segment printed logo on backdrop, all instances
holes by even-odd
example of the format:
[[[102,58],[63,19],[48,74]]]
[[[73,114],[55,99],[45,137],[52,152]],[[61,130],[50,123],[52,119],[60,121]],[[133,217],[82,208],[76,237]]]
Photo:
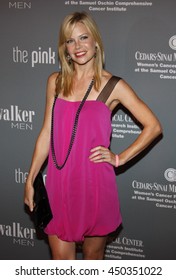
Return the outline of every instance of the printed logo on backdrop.
[[[34,241],[36,238],[36,231],[34,228],[30,228],[22,226],[19,222],[13,222],[10,224],[0,224],[0,236],[11,239],[11,240],[14,245],[25,246],[33,247],[35,246],[35,242]]]
[[[111,123],[112,129],[112,138],[116,138],[123,139],[127,136],[131,135],[136,136],[134,135],[138,136],[141,132],[141,130],[139,126],[133,122],[132,118],[129,115],[125,114],[121,114],[117,113],[113,116],[112,121],[112,125]]]
[[[14,173],[14,175],[15,183],[19,184],[23,184],[21,185],[25,184],[28,174],[28,172],[24,171],[22,168],[18,167],[19,168],[15,168]],[[46,176],[48,175],[44,174],[43,175],[44,184],[46,181]]]
[[[84,10],[86,7],[89,11],[94,12],[125,12],[130,8],[140,7],[141,8],[148,8],[152,6],[152,1],[142,1],[138,2],[134,1],[94,1],[73,1],[75,0],[68,1],[66,0],[65,3],[66,6],[71,6],[73,7],[77,6],[81,6]]]
[[[164,173],[164,175],[167,181],[172,182],[176,182],[176,169],[170,168],[168,168]]]
[[[133,192],[131,199],[136,200],[143,203],[147,203],[149,206],[152,205],[155,207],[160,208],[167,209],[176,210],[176,169],[172,168],[169,168],[164,171],[163,176],[166,180],[167,181],[163,184],[156,182],[142,182],[137,180],[137,179],[132,181],[132,185],[131,185]]]
[[[31,9],[32,7],[32,2],[26,1],[9,1],[9,6],[8,4],[9,9],[20,9],[18,10],[25,9]]]
[[[56,52],[52,50],[51,46],[50,48],[49,46],[48,49],[43,49],[42,47],[38,47],[38,48],[29,52],[28,50],[20,49],[19,45],[12,48],[12,59],[14,63],[19,63],[30,64],[32,68],[36,67],[36,66],[41,64],[44,65],[52,64],[56,64]]]
[[[33,128],[33,123],[35,115],[35,111],[22,108],[21,108],[17,105],[10,105],[10,107],[8,108],[0,108],[0,121],[6,122],[10,125],[12,129],[25,130],[32,130]]]
[[[141,240],[133,239],[128,237],[128,238],[124,236],[125,237],[119,237],[115,239],[116,240],[106,246],[105,257],[105,259],[118,259],[120,260],[125,258],[136,259],[145,259],[144,248],[144,242]]]
[[[161,51],[152,52],[146,53],[148,52],[144,52],[141,50],[137,50],[134,55],[136,63],[134,71],[135,73],[139,73],[155,75],[161,79],[172,80],[176,79],[176,52],[172,52],[168,51],[167,53],[159,52]],[[168,41],[168,45],[172,50],[176,50],[176,35],[173,35]]]
[[[170,49],[176,50],[176,35],[175,35],[171,37],[169,41],[169,46],[172,48]]]

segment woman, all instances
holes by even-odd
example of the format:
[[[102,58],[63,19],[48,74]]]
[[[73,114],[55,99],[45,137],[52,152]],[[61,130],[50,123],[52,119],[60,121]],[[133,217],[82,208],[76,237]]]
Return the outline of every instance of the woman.
[[[84,259],[103,259],[104,251],[108,234],[116,230],[121,223],[121,219],[114,168],[128,162],[142,151],[161,133],[160,123],[151,111],[137,96],[126,82],[103,69],[104,56],[101,38],[96,25],[92,18],[85,13],[77,12],[68,16],[64,20],[60,30],[59,47],[59,56],[61,64],[61,72],[52,74],[48,79],[47,88],[46,108],[43,126],[37,140],[30,170],[25,187],[25,202],[32,212],[34,207],[33,198],[34,193],[33,182],[43,163],[49,154],[46,186],[53,215],[52,219],[45,229],[48,237],[53,259],[76,259],[75,246],[76,242],[83,241],[83,253]],[[143,126],[142,132],[133,143],[117,156],[109,150],[111,131],[111,112],[119,103],[123,104]],[[51,126],[53,101],[54,102],[53,117],[53,122]],[[84,104],[80,101],[86,98]]]

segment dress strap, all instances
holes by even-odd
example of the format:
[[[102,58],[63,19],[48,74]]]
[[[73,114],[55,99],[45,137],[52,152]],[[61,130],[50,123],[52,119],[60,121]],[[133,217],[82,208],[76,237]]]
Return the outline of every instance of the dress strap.
[[[108,81],[102,90],[97,98],[97,101],[103,101],[101,102],[106,103],[107,100],[114,88],[117,83],[121,78],[116,76],[112,76]]]

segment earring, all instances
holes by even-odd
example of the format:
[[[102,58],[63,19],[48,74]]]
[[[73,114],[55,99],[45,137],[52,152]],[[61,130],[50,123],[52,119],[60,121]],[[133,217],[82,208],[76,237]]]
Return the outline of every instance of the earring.
[[[70,55],[68,54],[66,55],[66,59],[69,65],[70,63],[71,65],[71,60],[72,60]]]
[[[94,58],[96,58],[97,54],[97,49],[98,49],[96,45],[95,49]]]

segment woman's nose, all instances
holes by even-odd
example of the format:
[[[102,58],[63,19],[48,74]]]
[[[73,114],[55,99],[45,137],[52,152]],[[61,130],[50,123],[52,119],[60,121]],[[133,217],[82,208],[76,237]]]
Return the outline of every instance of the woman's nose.
[[[80,42],[81,41],[77,40],[76,39],[75,44],[76,49],[79,49],[80,47]]]

